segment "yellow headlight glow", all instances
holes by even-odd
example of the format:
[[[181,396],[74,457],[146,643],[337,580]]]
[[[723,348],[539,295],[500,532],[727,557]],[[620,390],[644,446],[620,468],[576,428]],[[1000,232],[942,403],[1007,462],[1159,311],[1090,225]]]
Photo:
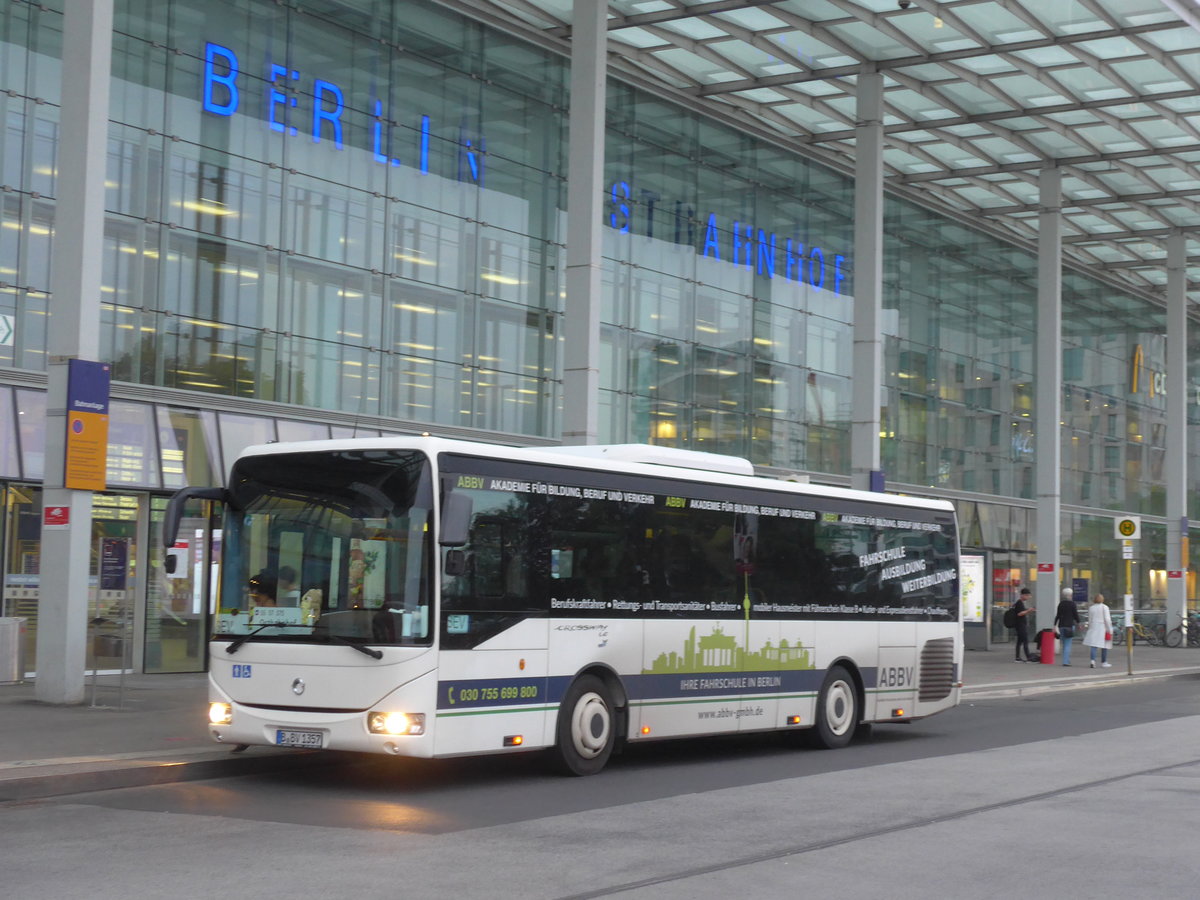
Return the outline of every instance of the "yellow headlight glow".
[[[368,714],[368,730],[372,733],[394,735],[419,735],[424,733],[425,715],[399,712],[374,711]]]
[[[221,702],[211,702],[209,709],[209,720],[211,724],[222,725],[227,725],[231,723],[232,719],[232,708],[230,704]]]

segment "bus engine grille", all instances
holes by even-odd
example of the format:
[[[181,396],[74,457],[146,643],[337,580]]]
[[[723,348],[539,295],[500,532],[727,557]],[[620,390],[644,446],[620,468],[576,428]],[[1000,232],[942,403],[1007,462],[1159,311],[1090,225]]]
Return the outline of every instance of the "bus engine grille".
[[[918,700],[923,701],[934,701],[943,699],[950,695],[954,680],[954,643],[952,638],[942,638],[927,641],[921,650],[919,691]]]

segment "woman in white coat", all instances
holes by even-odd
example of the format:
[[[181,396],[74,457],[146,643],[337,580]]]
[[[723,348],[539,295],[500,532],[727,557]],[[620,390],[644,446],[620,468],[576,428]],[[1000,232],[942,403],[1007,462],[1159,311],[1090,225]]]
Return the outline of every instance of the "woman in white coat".
[[[1106,668],[1112,666],[1107,660],[1107,650],[1112,647],[1112,634],[1113,630],[1111,613],[1109,608],[1104,601],[1104,595],[1097,593],[1088,609],[1087,629],[1082,642],[1086,646],[1090,647],[1090,667],[1095,668],[1097,651],[1099,648],[1101,659],[1100,666]]]

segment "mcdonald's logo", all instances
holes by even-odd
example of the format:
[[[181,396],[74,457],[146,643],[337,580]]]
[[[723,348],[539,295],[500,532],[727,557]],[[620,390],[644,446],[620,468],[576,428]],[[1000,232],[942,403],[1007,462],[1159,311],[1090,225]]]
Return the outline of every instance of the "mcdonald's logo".
[[[1143,347],[1139,342],[1134,348],[1131,362],[1129,394],[1135,394],[1139,393],[1141,372],[1145,368]],[[1166,378],[1164,372],[1149,370],[1147,376],[1148,397],[1153,398],[1166,394]]]

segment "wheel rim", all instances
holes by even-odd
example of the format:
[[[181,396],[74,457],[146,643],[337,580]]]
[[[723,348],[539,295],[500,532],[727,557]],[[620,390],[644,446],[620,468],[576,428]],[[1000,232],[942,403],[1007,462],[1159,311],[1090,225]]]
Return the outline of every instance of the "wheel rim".
[[[824,704],[825,719],[830,732],[838,736],[844,735],[853,727],[855,718],[855,696],[852,688],[846,681],[837,681],[829,685]]]
[[[573,710],[571,720],[571,738],[575,749],[583,758],[593,758],[601,754],[607,745],[611,729],[611,715],[607,704],[601,696],[594,692],[589,692],[580,697]]]

